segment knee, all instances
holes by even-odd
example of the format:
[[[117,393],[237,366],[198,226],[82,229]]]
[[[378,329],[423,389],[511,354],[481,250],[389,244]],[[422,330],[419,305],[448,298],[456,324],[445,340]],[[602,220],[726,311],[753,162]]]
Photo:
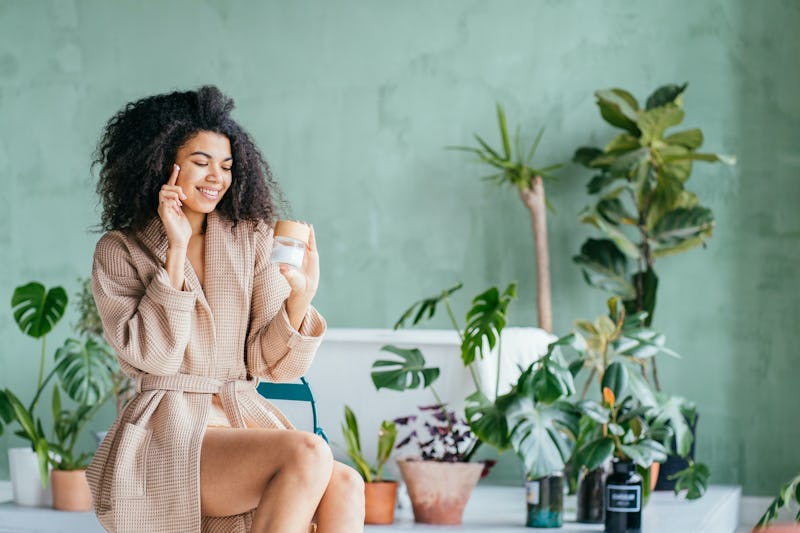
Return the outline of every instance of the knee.
[[[352,468],[341,463],[335,463],[329,487],[333,489],[339,494],[345,497],[345,501],[351,502],[354,507],[364,513],[365,484],[361,476]]]
[[[294,462],[296,466],[311,475],[318,475],[323,478],[330,477],[333,466],[333,456],[329,445],[321,438],[316,435],[308,433],[299,433],[296,442],[291,443]]]

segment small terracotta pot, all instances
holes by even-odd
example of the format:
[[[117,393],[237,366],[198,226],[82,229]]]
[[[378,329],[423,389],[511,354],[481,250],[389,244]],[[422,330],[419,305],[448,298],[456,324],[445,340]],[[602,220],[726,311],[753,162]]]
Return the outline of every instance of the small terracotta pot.
[[[461,525],[463,518],[463,512],[473,489],[479,480],[484,467],[483,463],[451,463],[431,461],[397,460],[398,466],[408,489],[416,522],[423,523],[449,525]]]
[[[397,492],[397,481],[375,481],[365,484],[365,524],[385,525],[393,523]]]
[[[92,502],[90,489],[85,474],[85,470],[63,471],[65,470],[53,470],[51,473],[51,478],[53,494],[53,508],[57,510],[68,511],[90,511]]]

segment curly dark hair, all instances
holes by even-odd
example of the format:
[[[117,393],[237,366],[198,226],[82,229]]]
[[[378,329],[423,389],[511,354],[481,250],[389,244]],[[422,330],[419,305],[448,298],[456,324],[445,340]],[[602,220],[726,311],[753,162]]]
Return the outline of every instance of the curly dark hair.
[[[113,230],[136,231],[142,229],[157,213],[159,191],[169,178],[178,149],[199,131],[208,131],[226,136],[230,142],[234,161],[231,186],[215,209],[235,224],[240,220],[263,221],[270,226],[278,214],[277,203],[283,204],[283,198],[267,163],[251,137],[230,115],[235,103],[215,86],[203,86],[195,91],[175,92],[147,97],[128,104],[113,116],[106,125],[94,155],[92,167],[100,166],[97,190],[102,206],[101,228],[107,231]]]

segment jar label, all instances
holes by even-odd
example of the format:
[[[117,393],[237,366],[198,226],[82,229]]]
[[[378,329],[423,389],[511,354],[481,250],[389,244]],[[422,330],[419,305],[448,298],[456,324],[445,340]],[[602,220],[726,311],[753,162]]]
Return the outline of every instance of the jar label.
[[[540,501],[540,481],[536,480],[537,481],[526,481],[526,493],[527,503],[533,505],[539,505]]]
[[[607,484],[607,504],[606,509],[610,511],[625,512],[639,512],[641,509],[641,487],[637,485],[633,486],[627,485],[619,485]]]

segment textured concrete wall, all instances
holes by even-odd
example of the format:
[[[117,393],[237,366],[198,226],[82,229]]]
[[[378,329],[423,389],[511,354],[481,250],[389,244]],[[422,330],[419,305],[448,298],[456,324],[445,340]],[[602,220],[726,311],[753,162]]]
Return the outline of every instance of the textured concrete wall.
[[[293,206],[292,215],[316,223],[324,272],[317,302],[334,327],[388,327],[409,302],[463,279],[467,287],[457,305],[487,286],[519,279],[521,298],[512,308],[513,324],[535,323],[532,241],[526,213],[513,193],[478,181],[484,170],[444,146],[470,143],[473,131],[495,140],[494,101],[504,103],[512,123],[521,123],[526,141],[546,125],[539,162],[567,161],[577,145],[605,143],[613,132],[599,118],[591,93],[599,88],[621,85],[643,98],[660,83],[689,81],[686,125],[703,127],[709,150],[738,154],[740,164],[733,169],[697,165],[690,186],[717,213],[717,231],[707,249],[663,260],[657,322],[684,359],[661,364],[665,386],[697,401],[701,412],[698,454],[711,465],[714,483],[742,483],[749,494],[768,494],[799,468],[795,323],[799,305],[797,268],[800,216],[795,204],[798,197],[800,5],[793,1],[680,1],[631,4],[623,1],[375,2],[341,1],[140,2],[0,0],[0,320],[0,386],[32,389],[39,347],[16,330],[8,305],[13,287],[34,278],[76,291],[76,277],[88,275],[96,235],[86,231],[98,218],[89,163],[101,126],[124,102],[157,92],[215,82],[238,101],[237,117],[257,138]],[[576,214],[587,202],[584,170],[569,164],[548,191],[557,212],[549,217],[556,330],[564,333],[575,319],[601,313],[605,295],[586,287],[571,259],[589,231],[578,224]],[[64,323],[49,341],[50,353],[71,331]],[[5,453],[0,454],[0,479],[7,476]],[[109,408],[96,423],[101,428],[112,416]],[[0,437],[0,452],[16,440]]]

